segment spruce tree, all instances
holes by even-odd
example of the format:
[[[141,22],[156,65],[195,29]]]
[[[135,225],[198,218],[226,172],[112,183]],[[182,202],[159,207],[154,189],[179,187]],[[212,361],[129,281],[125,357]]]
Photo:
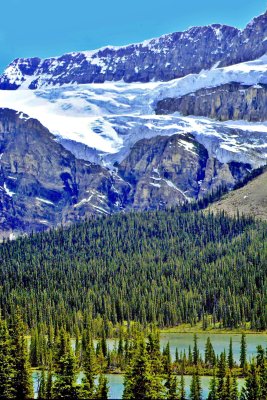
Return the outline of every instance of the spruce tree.
[[[46,399],[46,380],[44,368],[42,368],[40,379],[38,391],[38,399]]]
[[[94,397],[92,397],[93,399],[102,400],[108,400],[108,391],[109,393],[108,381],[106,377],[102,374],[100,374],[99,379],[98,385],[96,389],[96,392]]]
[[[84,378],[83,378],[81,387],[79,397],[83,399],[93,399],[95,395],[95,381],[97,370],[95,352],[93,344],[93,342],[90,338],[88,343],[83,355],[83,364]]]
[[[55,356],[55,375],[56,379],[52,386],[52,397],[56,399],[77,399],[77,390],[78,388],[76,384],[76,361],[73,352],[71,348],[69,335],[61,328],[58,339],[56,343]]]
[[[199,359],[199,353],[198,346],[197,341],[198,343],[198,338],[196,334],[194,334],[194,338],[193,355],[193,363],[196,367],[197,366]]]
[[[179,400],[186,400],[185,384],[184,376],[182,373],[181,377],[179,391]]]
[[[201,386],[200,379],[199,375],[198,370],[195,370],[192,377],[190,387],[190,400],[202,400],[202,391]]]
[[[12,350],[12,354],[14,363],[14,369],[15,373],[13,377],[12,384],[15,394],[15,398],[22,400],[31,399],[34,397],[33,390],[33,384],[29,361],[27,349],[27,342],[26,344],[24,325],[21,316],[18,311],[15,316],[13,327],[11,331]]]
[[[246,335],[243,333],[241,337],[240,354],[240,368],[242,368],[244,374],[246,367],[246,352],[247,348],[246,339]]]
[[[248,374],[245,380],[245,387],[242,388],[241,396],[241,400],[263,400],[261,394],[260,381],[256,366],[254,362],[252,362],[248,371]]]
[[[13,378],[15,374],[13,363],[11,341],[9,333],[7,326],[6,321],[0,319],[0,399],[9,399],[14,397],[14,389],[12,384],[13,382]]]
[[[238,386],[236,376],[234,375],[232,379],[232,383],[231,396],[231,400],[237,400],[239,399]]]
[[[234,366],[233,350],[232,337],[230,339],[229,349],[228,356],[227,362],[228,360],[228,366],[230,370],[232,370]]]
[[[257,346],[256,366],[258,371],[261,394],[261,395],[263,399],[267,399],[267,349],[265,353],[264,350],[262,346]]]
[[[213,375],[210,381],[209,386],[209,390],[208,399],[206,400],[219,400],[219,398],[217,388],[217,381],[215,371],[214,369]]]
[[[124,386],[123,399],[139,399],[143,400],[148,399],[158,399],[163,398],[163,386],[160,378],[152,373],[151,361],[150,361],[144,340],[145,339],[139,339],[135,344],[135,350],[131,361],[127,369],[124,380]]]

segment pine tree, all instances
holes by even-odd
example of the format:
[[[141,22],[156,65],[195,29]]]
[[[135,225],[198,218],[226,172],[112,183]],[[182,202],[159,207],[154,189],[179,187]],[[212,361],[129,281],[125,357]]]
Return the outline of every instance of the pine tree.
[[[217,374],[218,380],[217,393],[219,398],[223,397],[224,393],[224,380],[226,372],[226,357],[225,352],[222,352],[220,355],[218,363],[218,367]]]
[[[91,342],[87,343],[87,347],[84,352],[83,361],[83,368],[85,376],[82,381],[82,385],[80,391],[79,397],[83,399],[89,399],[94,398],[95,392],[95,381],[97,370],[95,352],[93,344],[93,341],[89,339],[90,341]]]
[[[202,392],[198,370],[195,370],[192,377],[190,387],[190,400],[202,400]]]
[[[231,399],[232,400],[238,400],[239,398],[238,387],[237,380],[235,376],[233,376],[232,381]]]
[[[12,354],[11,341],[9,333],[7,326],[6,321],[0,319],[0,399],[8,399],[14,397],[14,390],[12,386],[13,378],[15,374],[13,363]]]
[[[165,348],[164,350],[163,348],[163,355],[164,371],[165,373],[170,374],[171,372],[171,360],[170,347],[169,342],[168,342]]]
[[[261,396],[260,382],[256,367],[254,362],[252,362],[249,369],[248,374],[245,381],[245,387],[242,388],[241,395],[241,400],[264,400]]]
[[[215,370],[214,371],[213,376],[210,381],[209,386],[209,390],[208,399],[206,400],[219,400],[219,398],[217,388],[217,381],[216,377]]]
[[[46,399],[46,380],[44,368],[42,368],[40,379],[40,381],[38,391],[38,399]]]
[[[214,350],[211,342],[209,337],[208,337],[206,342],[205,349],[205,364],[209,366],[210,367],[214,367],[216,362],[216,358]]]
[[[152,373],[156,375],[159,375],[163,373],[163,367],[161,357],[160,346],[160,342],[159,331],[153,331],[148,334],[147,347],[148,356],[150,360],[151,364]],[[170,358],[170,353],[168,353],[166,363]]]
[[[100,374],[99,378],[99,382],[97,387],[96,392],[94,397],[91,398],[95,399],[104,400],[108,400],[108,391],[109,393],[108,381],[106,377],[102,374]]]
[[[166,389],[166,393],[165,398],[169,400],[177,400],[177,377],[173,375],[169,374],[168,373],[167,378],[165,384]]]
[[[124,386],[123,399],[158,399],[162,398],[163,386],[159,377],[152,374],[152,370],[144,339],[139,339],[135,344],[136,349],[134,353],[131,361],[126,372],[124,380]]]
[[[16,398],[22,400],[30,399],[34,397],[33,390],[33,384],[32,377],[30,369],[29,360],[27,350],[27,344],[24,335],[25,332],[23,322],[21,316],[18,311],[15,316],[13,328],[11,331],[12,349],[12,353],[14,364],[14,369],[15,373],[12,381],[12,385],[14,389]]]
[[[243,333],[241,337],[240,355],[240,368],[242,368],[243,372],[244,373],[246,369],[246,362],[247,364],[246,357],[246,351],[247,347],[246,340],[246,335]]]
[[[180,382],[179,395],[179,400],[186,400],[185,384],[184,376],[182,373]]]
[[[257,346],[257,351],[256,364],[258,372],[262,399],[267,399],[267,349],[265,354],[264,350],[262,346]]]
[[[77,390],[78,388],[76,384],[76,362],[70,343],[70,338],[63,329],[61,329],[59,335],[56,345],[55,354],[55,373],[56,379],[52,386],[52,397],[56,399],[73,399],[77,398]]]
[[[193,363],[196,367],[197,366],[199,359],[199,353],[198,346],[197,341],[198,343],[198,338],[196,334],[194,334],[194,338],[193,355]]]
[[[230,339],[229,349],[228,356],[228,366],[230,370],[232,370],[234,366],[233,350],[232,337]]]

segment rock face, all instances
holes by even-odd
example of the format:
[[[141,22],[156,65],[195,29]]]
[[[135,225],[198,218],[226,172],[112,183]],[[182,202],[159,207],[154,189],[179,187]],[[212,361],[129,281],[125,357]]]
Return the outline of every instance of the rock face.
[[[159,208],[179,204],[199,198],[222,185],[230,188],[250,171],[250,165],[239,163],[220,163],[217,159],[210,157],[205,147],[197,142],[192,135],[184,134],[140,140],[133,146],[129,155],[118,165],[116,172],[87,161],[76,159],[74,155],[57,143],[51,133],[36,120],[30,118],[26,115],[9,109],[0,109],[0,237],[7,237],[71,223],[93,214],[108,214],[124,210]]]
[[[267,120],[267,85],[264,84],[253,86],[242,85],[238,83],[232,83],[212,88],[205,88],[178,98],[167,98],[158,102],[156,109],[156,114],[168,114],[178,112],[184,115],[190,115],[210,117],[221,121],[232,120],[245,120],[255,122],[263,121]]]
[[[10,64],[0,79],[0,89],[16,89],[20,87],[35,89],[47,86],[60,85],[74,83],[86,83],[123,80],[129,82],[167,81],[184,76],[191,73],[197,73],[204,69],[209,69],[214,66],[223,66],[254,59],[261,56],[267,52],[267,12],[252,20],[243,31],[224,25],[213,25],[202,27],[195,27],[183,32],[170,34],[138,44],[121,47],[108,47],[94,51],[88,52],[70,53],[57,58],[39,59],[40,58],[17,59]]]
[[[53,136],[37,120],[31,119],[24,115],[8,109],[0,109],[0,219],[2,232],[10,233],[36,231],[49,227],[67,223],[77,220],[91,214],[100,213],[110,213],[121,209],[128,187],[121,180],[109,171],[95,164],[78,160],[54,140]]]
[[[128,182],[131,184],[132,189],[129,195],[129,199],[134,209],[147,209],[171,206],[200,198],[224,185],[231,188],[248,173],[250,168],[249,164],[233,163],[224,164],[209,156],[205,147],[197,142],[192,135],[179,134],[168,137],[158,137],[147,140],[140,140],[133,148],[130,154],[118,167],[119,174]]]

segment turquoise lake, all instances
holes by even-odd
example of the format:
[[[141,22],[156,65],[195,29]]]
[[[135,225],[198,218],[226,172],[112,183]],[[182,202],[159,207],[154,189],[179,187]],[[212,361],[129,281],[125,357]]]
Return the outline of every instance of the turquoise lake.
[[[212,343],[216,354],[217,353],[221,353],[224,349],[228,352],[230,337],[232,337],[233,343],[233,349],[234,357],[237,362],[239,361],[241,334],[222,334],[203,333],[197,334],[198,340],[198,346],[201,354],[204,356],[205,343],[208,337],[210,337]],[[188,351],[188,347],[193,345],[193,339],[194,335],[190,333],[162,333],[160,337],[161,347],[162,349],[169,341],[170,345],[170,349],[172,357],[174,360],[176,348],[178,348],[179,352],[184,350]],[[109,399],[121,399],[123,391],[123,375],[107,374],[107,376],[109,383]],[[256,349],[258,345],[267,346],[267,335],[251,334],[246,335],[247,349],[247,359],[250,360],[256,353]],[[210,377],[201,377],[202,391],[203,399],[207,398]],[[35,392],[37,391],[38,383],[38,378],[40,375],[37,371],[33,373]],[[185,376],[185,382],[187,393],[188,395],[191,380],[191,376]],[[116,340],[112,339],[108,339],[108,346],[110,349],[116,344]],[[239,388],[241,388],[244,383],[243,379],[238,379]],[[79,374],[78,381],[82,379],[82,374]],[[178,383],[180,378],[178,376]]]

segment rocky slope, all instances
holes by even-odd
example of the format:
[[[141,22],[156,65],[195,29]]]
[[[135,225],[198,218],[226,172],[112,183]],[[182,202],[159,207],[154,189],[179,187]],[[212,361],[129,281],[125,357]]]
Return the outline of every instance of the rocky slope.
[[[198,143],[192,135],[181,134],[138,141],[124,160],[116,165],[116,171],[112,171],[99,165],[78,159],[54,140],[54,136],[36,120],[30,118],[26,115],[9,109],[0,109],[0,237],[15,236],[25,232],[36,231],[73,222],[92,214],[107,214],[125,210],[158,208],[178,204],[200,198],[205,194],[223,184],[231,188],[251,170],[251,165],[239,163],[222,163],[210,156],[204,146]]]
[[[141,140],[134,145],[130,153],[118,166],[118,171],[120,175],[125,180],[131,184],[132,189],[129,195],[131,206],[136,209],[144,209],[164,207],[168,207],[201,198],[206,194],[216,190],[221,185],[231,188],[245,176],[251,168],[249,164],[235,163],[221,163],[215,158],[209,156],[208,152],[203,145],[199,144],[192,135],[179,134],[168,137],[156,137],[151,139]]]
[[[121,47],[108,47],[94,51],[74,53],[67,54],[60,57],[49,58],[43,60],[38,58],[18,59],[11,63],[0,79],[0,89],[16,89],[21,87],[33,89],[37,89],[46,86],[60,85],[74,83],[101,83],[107,81],[144,82],[155,81],[168,81],[214,67],[229,65],[258,58],[267,52],[267,11],[264,14],[252,20],[243,31],[224,25],[213,25],[201,27],[194,27],[184,32],[179,32],[170,34],[138,44]]]
[[[232,216],[237,215],[237,213],[247,215],[251,215],[257,218],[267,221],[267,172],[265,172],[250,182],[245,186],[241,188],[231,192],[224,196],[218,201],[208,207],[208,211],[216,212],[223,211]]]
[[[167,114],[179,112],[183,115],[187,115],[204,116],[222,121],[233,120],[245,120],[253,122],[267,121],[267,84],[247,85],[243,85],[235,82],[211,88],[205,88],[178,98],[167,98],[158,102],[156,108],[156,114]]]
[[[98,213],[109,213],[120,210],[123,205],[124,199],[128,189],[126,184],[113,174],[98,165],[78,160],[54,140],[53,136],[38,121],[9,109],[0,109],[0,219],[2,235],[7,235],[11,233],[37,231],[49,227],[69,223],[87,215]]]

